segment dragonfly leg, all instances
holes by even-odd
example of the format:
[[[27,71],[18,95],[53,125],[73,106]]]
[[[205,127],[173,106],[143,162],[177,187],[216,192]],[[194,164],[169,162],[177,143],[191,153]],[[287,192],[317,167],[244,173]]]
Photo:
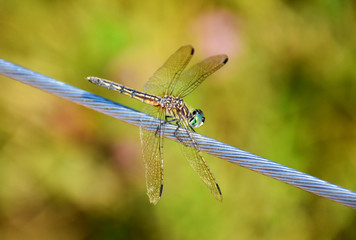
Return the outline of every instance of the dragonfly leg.
[[[174,132],[174,135],[178,140],[181,144],[185,145],[183,139],[179,136],[178,132],[180,127],[181,129],[182,127],[179,122],[180,121],[176,121],[177,127]]]
[[[160,131],[161,128],[164,123],[160,123],[157,127],[155,133],[156,136]]]
[[[190,130],[194,132],[196,132],[193,127],[189,126]]]
[[[174,117],[167,115],[165,117],[165,121],[170,123],[175,121],[176,119]]]
[[[167,116],[166,114],[165,119],[165,121],[161,121],[157,128],[155,132],[155,135],[157,135],[160,129],[164,124],[173,122],[176,120],[171,116]]]

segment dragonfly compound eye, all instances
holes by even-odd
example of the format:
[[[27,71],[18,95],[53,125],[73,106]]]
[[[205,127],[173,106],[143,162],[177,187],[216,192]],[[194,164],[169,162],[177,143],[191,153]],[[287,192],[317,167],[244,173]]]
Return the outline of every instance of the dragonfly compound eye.
[[[192,117],[189,122],[189,125],[194,128],[199,127],[204,124],[205,118],[203,112],[199,109],[197,109],[193,111],[192,116]]]

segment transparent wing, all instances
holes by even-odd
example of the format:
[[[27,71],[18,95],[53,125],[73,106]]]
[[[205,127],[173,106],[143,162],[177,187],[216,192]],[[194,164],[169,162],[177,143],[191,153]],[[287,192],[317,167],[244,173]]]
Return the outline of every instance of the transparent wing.
[[[188,64],[194,53],[194,48],[189,45],[180,48],[172,55],[168,59],[149,79],[145,84],[144,87],[145,92],[159,96],[162,96],[170,93],[175,83],[186,66]]]
[[[208,58],[197,64],[188,69],[181,74],[179,79],[175,83],[174,89],[171,95],[183,98],[191,92],[196,88],[210,75],[219,69],[227,63],[228,59],[227,55],[217,55]]]
[[[220,188],[218,184],[215,179],[215,178],[198,148],[198,146],[191,133],[189,129],[184,129],[184,131],[177,131],[177,138],[182,142],[181,146],[184,154],[186,158],[191,166],[203,181],[217,200],[222,201],[222,196]],[[194,148],[185,145],[190,142],[193,144]]]
[[[157,125],[156,123],[149,123],[152,127],[157,129],[156,132],[151,132],[144,129],[140,127],[141,145],[142,145],[143,157],[145,168],[147,194],[151,203],[156,204],[159,200],[162,194],[163,186],[163,138],[161,134],[163,130],[164,124]],[[146,106],[144,112],[157,117],[161,119],[163,113],[159,108],[155,108],[151,106]]]

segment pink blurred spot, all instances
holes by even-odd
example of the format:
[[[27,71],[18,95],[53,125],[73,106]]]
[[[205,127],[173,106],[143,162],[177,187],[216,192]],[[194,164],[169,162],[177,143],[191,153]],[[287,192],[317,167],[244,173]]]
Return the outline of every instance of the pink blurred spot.
[[[239,53],[241,49],[241,43],[240,34],[238,26],[238,19],[232,14],[227,11],[213,11],[205,14],[196,19],[196,20],[193,24],[192,31],[194,35],[197,35],[197,39],[200,43],[196,46],[199,47],[199,52],[202,52],[208,56],[219,54],[226,54],[230,57]]]

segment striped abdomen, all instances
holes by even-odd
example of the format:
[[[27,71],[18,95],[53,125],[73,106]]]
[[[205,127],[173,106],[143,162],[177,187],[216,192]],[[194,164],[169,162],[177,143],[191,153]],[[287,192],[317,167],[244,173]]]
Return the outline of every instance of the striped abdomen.
[[[160,98],[156,96],[141,92],[124,86],[105,79],[94,77],[90,76],[92,77],[87,77],[87,80],[94,84],[105,87],[109,89],[117,91],[123,94],[131,97],[145,103],[155,106],[160,106]]]

